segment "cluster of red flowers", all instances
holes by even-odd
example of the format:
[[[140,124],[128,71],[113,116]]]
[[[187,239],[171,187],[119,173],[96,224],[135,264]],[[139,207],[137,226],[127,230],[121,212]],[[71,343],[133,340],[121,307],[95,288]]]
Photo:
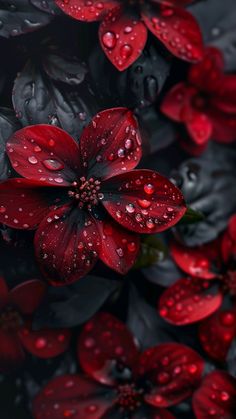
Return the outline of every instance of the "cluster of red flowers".
[[[143,128],[139,111],[129,109],[127,104],[98,112],[83,129],[79,139],[65,131],[61,121],[52,115],[43,123],[22,124],[5,136],[3,153],[7,156],[7,176],[1,176],[0,191],[0,222],[4,229],[19,230],[34,243],[35,265],[38,275],[20,283],[0,277],[0,373],[6,375],[16,371],[30,357],[49,359],[76,349],[79,370],[77,374],[54,373],[40,389],[29,396],[34,419],[179,419],[183,401],[196,419],[236,419],[236,377],[226,366],[229,353],[236,340],[236,208],[222,228],[217,230],[213,241],[203,240],[201,245],[188,247],[176,224],[191,221],[191,216],[199,217],[199,213],[188,211],[181,187],[156,171],[141,168]],[[236,75],[226,74],[223,54],[216,47],[204,47],[199,24],[188,8],[194,0],[51,0],[45,1],[31,0],[32,5],[43,13],[67,15],[81,22],[99,22],[99,42],[106,56],[115,67],[115,74],[128,69],[141,56],[150,30],[167,61],[181,59],[187,67],[187,76],[163,94],[160,107],[161,118],[174,121],[180,146],[191,155],[198,157],[207,150],[211,139],[230,147],[236,139]],[[163,233],[173,227],[177,227],[163,236],[170,249],[171,263],[181,276],[170,286],[160,290],[160,281],[144,292],[151,305],[142,302],[162,328],[168,330],[168,338],[155,345],[142,345],[129,324],[130,309],[122,299],[127,287],[130,300],[135,276],[129,270],[136,268],[138,279],[146,279],[141,268],[150,266],[142,262],[146,235]],[[100,305],[90,311],[90,301],[77,286],[95,272],[94,278],[101,278],[100,271],[106,279],[119,285],[105,308],[106,296],[91,295],[93,300],[99,299]],[[64,75],[65,62],[54,54],[54,64],[63,75],[60,79],[49,59],[43,71],[54,74],[52,85],[63,84],[71,73],[69,103],[73,108],[73,85],[81,84],[87,73],[84,62],[81,79],[75,77],[78,63],[72,60]],[[78,294],[84,301],[86,314],[78,321],[70,315],[71,326],[65,319],[69,303],[79,311]],[[37,316],[50,302],[52,322],[44,327],[37,325]],[[182,334],[192,324],[195,335],[194,343],[189,345],[175,337],[180,329]],[[76,298],[63,306],[63,313],[56,318],[56,307],[65,288],[65,298],[75,290]],[[22,96],[29,90],[42,90],[44,76],[38,75],[40,88],[27,79]],[[136,323],[151,329],[148,315]],[[78,111],[80,122],[88,117]],[[143,71],[139,65],[135,72]]]

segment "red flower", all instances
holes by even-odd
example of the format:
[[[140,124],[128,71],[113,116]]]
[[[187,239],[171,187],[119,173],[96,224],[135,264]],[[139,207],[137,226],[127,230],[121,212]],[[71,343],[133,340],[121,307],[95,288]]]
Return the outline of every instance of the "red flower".
[[[185,125],[188,132],[193,142],[192,144],[187,144],[187,148],[194,153],[199,150],[202,151],[206,146],[209,139],[212,138],[220,142],[227,143],[236,140],[236,75],[226,75],[223,73],[224,65],[222,54],[219,50],[211,47],[206,49],[205,58],[200,62],[191,66],[188,75],[188,81],[180,83],[173,87],[166,96],[162,104],[161,108],[164,114],[170,118]]]
[[[118,70],[122,71],[131,65],[140,55],[146,43],[148,28],[171,53],[180,58],[188,61],[195,62],[202,58],[202,53],[203,49],[200,29],[194,17],[182,7],[192,3],[192,0],[104,0],[55,0],[55,3],[66,13],[76,19],[88,22],[101,20],[99,31],[99,37],[101,45],[108,58]]]
[[[236,290],[236,271],[235,267],[236,245],[236,237],[235,233],[236,219],[235,216],[230,219],[228,228],[222,237],[213,242],[198,248],[188,248],[177,243],[172,244],[172,255],[177,265],[186,273],[191,277],[180,279],[162,294],[159,303],[160,312],[161,316],[171,323],[178,325],[185,325],[194,323],[203,320],[200,325],[199,330],[200,339],[204,349],[212,357],[221,361],[225,360],[229,348],[232,341],[236,335],[236,308],[235,304]],[[218,311],[222,304],[225,293],[232,298],[232,308],[228,310]]]
[[[36,398],[33,405],[34,419],[43,419],[51,417],[59,419],[72,416],[76,419],[102,418],[119,417],[128,415],[133,418],[137,417],[170,419],[174,417],[165,408],[176,404],[190,396],[200,381],[204,364],[202,359],[195,351],[181,344],[169,343],[160,345],[139,353],[133,337],[125,325],[108,313],[99,313],[84,326],[78,342],[78,355],[81,367],[87,375],[70,375],[58,377],[49,382]]]
[[[21,364],[25,357],[25,349],[32,354],[42,358],[48,358],[56,356],[65,351],[69,345],[70,335],[70,331],[66,329],[56,329],[58,330],[46,329],[33,331],[31,327],[31,317],[33,313],[37,308],[41,302],[45,291],[45,285],[40,280],[31,280],[23,283],[8,291],[6,282],[0,277],[0,372],[5,372]]]
[[[121,273],[126,273],[133,264],[139,250],[139,236],[131,232],[142,233],[149,233],[162,231],[174,225],[183,215],[186,210],[182,194],[172,183],[157,173],[149,170],[131,170],[137,165],[141,157],[141,141],[137,124],[132,112],[124,108],[105,110],[97,115],[82,133],[79,145],[64,131],[56,127],[48,125],[29,126],[18,131],[8,140],[7,153],[15,170],[27,179],[10,179],[0,185],[0,221],[11,227],[23,229],[34,229],[38,227],[35,237],[36,256],[45,275],[55,286],[70,283],[85,275],[94,265],[99,256],[108,266]]]
[[[236,379],[227,373],[220,371],[214,371],[206,376],[203,381],[199,389],[197,389],[193,397],[193,408],[197,419],[204,419],[213,417],[219,419],[235,419],[236,405]]]

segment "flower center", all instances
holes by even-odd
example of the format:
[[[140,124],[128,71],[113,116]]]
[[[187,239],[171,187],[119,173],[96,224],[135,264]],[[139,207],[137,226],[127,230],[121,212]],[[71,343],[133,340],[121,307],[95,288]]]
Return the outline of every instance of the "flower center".
[[[193,102],[193,106],[198,109],[201,110],[205,108],[206,108],[207,104],[207,101],[205,97],[202,96],[204,95],[198,94],[195,97],[194,95]]]
[[[81,177],[78,181],[73,182],[69,191],[68,190],[68,195],[73,199],[77,201],[80,208],[82,208],[86,205],[88,209],[91,209],[93,205],[94,206],[98,205],[99,201],[103,199],[104,195],[100,192],[100,186],[101,182],[97,179],[92,178],[86,179],[85,177]]]
[[[0,313],[0,328],[6,331],[15,331],[19,329],[22,325],[23,324],[23,320],[19,312],[14,308],[10,306],[9,306]]]
[[[134,383],[129,383],[131,384],[125,384],[118,386],[118,404],[122,410],[129,411],[131,412],[138,408],[141,405],[143,397],[143,389],[140,389],[136,387]]]

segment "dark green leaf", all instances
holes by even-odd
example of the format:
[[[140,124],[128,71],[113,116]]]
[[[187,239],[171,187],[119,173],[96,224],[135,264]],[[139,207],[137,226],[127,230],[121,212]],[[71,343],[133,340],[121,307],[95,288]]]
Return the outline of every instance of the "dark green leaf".
[[[180,221],[179,224],[190,224],[199,222],[203,220],[204,220],[205,217],[204,214],[198,211],[196,211],[191,208],[187,208],[187,210],[186,212]]]
[[[142,239],[140,251],[139,255],[133,269],[136,269],[145,268],[154,264],[160,261],[164,260],[164,259],[166,255],[167,251],[163,243],[158,237],[154,235],[152,236],[146,236]]]

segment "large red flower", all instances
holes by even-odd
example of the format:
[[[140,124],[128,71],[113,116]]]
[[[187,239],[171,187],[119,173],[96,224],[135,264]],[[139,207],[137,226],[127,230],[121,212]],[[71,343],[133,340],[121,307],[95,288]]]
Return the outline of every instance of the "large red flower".
[[[81,367],[87,375],[70,375],[58,377],[49,382],[36,398],[33,405],[34,419],[45,419],[49,418],[58,419],[71,416],[75,419],[95,419],[115,417],[146,418],[155,419],[159,418],[166,419],[173,419],[173,415],[165,409],[178,403],[191,395],[200,382],[204,364],[200,356],[193,350],[183,345],[174,343],[167,343],[148,349],[140,354],[138,350],[134,338],[124,324],[108,313],[99,313],[84,326],[78,342],[78,355]]]
[[[55,3],[66,13],[76,19],[88,22],[101,20],[99,31],[99,37],[102,48],[110,61],[121,71],[130,66],[141,54],[147,39],[147,30],[148,28],[171,53],[180,58],[188,61],[195,62],[202,58],[202,53],[203,49],[200,29],[195,19],[184,7],[192,2],[192,0],[92,0],[55,0]]]
[[[0,277],[0,372],[5,372],[21,364],[25,357],[25,349],[32,354],[42,358],[48,358],[56,356],[65,351],[69,345],[70,337],[70,331],[67,329],[60,329],[54,330],[45,329],[33,331],[31,327],[31,318],[33,313],[37,308],[41,302],[45,292],[45,285],[42,281],[36,280],[27,281],[17,286],[9,291],[6,282]]]
[[[162,231],[174,225],[183,215],[186,210],[182,194],[172,183],[158,173],[148,170],[131,170],[137,165],[141,157],[141,141],[137,123],[131,111],[124,108],[117,108],[104,111],[96,115],[81,135],[79,146],[64,130],[48,125],[29,126],[18,131],[7,142],[7,152],[13,166],[18,173],[26,178],[14,178],[0,184],[0,221],[11,227],[22,229],[37,229],[35,240],[36,255],[45,276],[54,284],[58,285],[72,282],[83,276],[92,268],[99,257],[109,266],[122,274],[128,271],[134,262],[139,249],[139,235],[132,233],[149,233]]]
[[[212,357],[221,361],[225,360],[227,353],[232,341],[236,336],[236,307],[235,303],[236,293],[236,268],[235,264],[236,256],[236,215],[230,219],[228,228],[221,238],[213,242],[198,248],[188,248],[178,243],[173,243],[172,248],[172,255],[177,265],[190,277],[180,279],[163,293],[160,299],[159,304],[160,314],[168,321],[177,325],[186,325],[201,321],[199,329],[200,340],[205,351]],[[231,307],[227,310],[219,310],[222,304],[225,294],[231,302]]]
[[[173,87],[167,94],[161,106],[162,112],[167,116],[177,122],[184,124],[192,141],[192,144],[185,144],[189,151],[194,153],[198,151],[203,151],[206,146],[209,139],[212,138],[217,141],[225,143],[229,143],[236,140],[236,75],[225,75],[223,57],[220,51],[212,47],[206,49],[204,59],[200,62],[191,66],[189,70],[187,82],[182,82]]]
[[[221,371],[214,371],[206,376],[203,381],[200,387],[196,391],[193,397],[193,408],[197,419],[206,419],[210,418],[225,419],[235,419],[236,405],[236,379],[232,376],[225,372]]]

